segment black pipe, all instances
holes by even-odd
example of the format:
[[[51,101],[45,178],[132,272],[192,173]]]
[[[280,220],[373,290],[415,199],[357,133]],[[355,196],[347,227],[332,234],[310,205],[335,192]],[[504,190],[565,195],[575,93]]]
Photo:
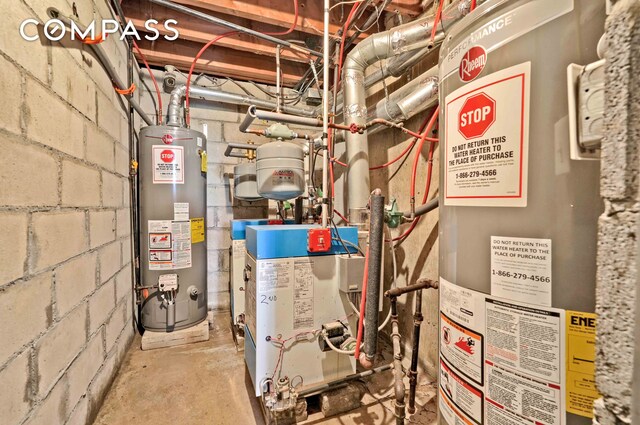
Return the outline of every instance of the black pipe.
[[[354,374],[323,384],[305,389],[299,392],[298,393],[298,397],[308,397],[334,388],[335,387],[350,381],[367,377],[376,373],[380,373],[389,370],[393,367],[391,363],[382,366],[358,373]]]
[[[419,350],[420,332],[421,324],[423,320],[422,309],[422,290],[430,288],[437,289],[439,285],[438,281],[425,278],[421,278],[414,284],[399,288],[393,288],[386,291],[384,295],[391,300],[392,325],[394,329],[392,334],[392,338],[398,338],[398,348],[400,335],[397,332],[397,322],[396,303],[397,297],[410,292],[416,292],[414,312],[414,324],[412,344],[411,365],[407,374],[410,382],[408,410],[410,414],[415,413],[415,399],[417,383],[417,371]],[[401,381],[402,377],[398,378],[399,373],[396,377],[396,417],[399,418],[400,410],[400,404],[402,407],[402,415],[404,415],[404,385]],[[394,339],[394,359],[403,359],[400,354],[396,355],[396,345]],[[400,400],[398,379],[402,385],[402,400]]]
[[[365,322],[364,349],[360,356],[360,364],[367,369],[371,369],[377,350],[379,301],[381,274],[382,252],[384,238],[383,234],[385,197],[381,193],[381,189],[377,189],[371,194],[370,205],[370,220],[368,274],[366,297]]]
[[[423,320],[422,309],[422,289],[416,291],[414,314],[414,323],[412,343],[411,363],[408,373],[410,387],[409,394],[408,411],[411,415],[416,412],[415,401],[417,382],[417,371],[421,324]]]
[[[384,293],[384,296],[391,298],[400,296],[407,293],[429,288],[438,289],[439,283],[433,280],[425,278],[420,278],[415,284],[409,285],[402,287],[392,288],[388,290]]]
[[[295,199],[294,210],[294,214],[295,224],[302,224],[303,216],[303,198],[299,197]]]

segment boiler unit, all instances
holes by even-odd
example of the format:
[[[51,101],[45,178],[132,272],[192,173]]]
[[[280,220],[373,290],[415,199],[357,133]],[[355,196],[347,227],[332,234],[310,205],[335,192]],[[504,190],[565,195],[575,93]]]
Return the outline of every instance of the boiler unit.
[[[245,271],[246,251],[245,247],[246,231],[247,226],[267,225],[270,220],[264,219],[237,219],[231,221],[231,245],[229,249],[230,263],[229,282],[230,290],[231,312],[231,321],[234,340],[238,347],[238,336],[244,336],[245,310]],[[237,348],[244,348],[243,346]]]
[[[344,377],[355,372],[355,358],[351,355],[340,354],[329,349],[322,336],[324,331],[336,349],[351,350],[355,344],[356,318],[351,309],[347,293],[340,291],[339,266],[341,254],[347,254],[346,244],[358,244],[357,227],[340,227],[333,231],[330,249],[322,253],[312,253],[308,251],[308,233],[310,229],[321,229],[316,225],[303,225],[289,226],[275,225],[271,226],[248,226],[246,232],[247,253],[246,270],[247,275],[245,321],[245,359],[254,387],[255,395],[265,400],[276,391],[280,380],[286,377],[295,381],[292,385],[298,390]],[[352,250],[350,254],[355,260],[357,254]],[[343,239],[345,246],[338,239],[338,235]]]
[[[201,158],[207,141],[202,133],[186,128],[166,126],[148,126],[140,130],[140,243],[141,247],[140,260],[142,295],[142,324],[145,329],[155,331],[169,331],[186,328],[206,320],[207,312],[207,261],[205,237],[206,191],[206,178],[201,165]]]
[[[571,160],[567,96],[567,66],[572,63],[584,65],[596,61],[596,46],[604,28],[605,1],[544,0],[494,0],[483,3],[451,29],[440,50],[440,219],[439,223],[440,273],[439,424],[519,425],[524,423],[552,425],[590,424],[593,400],[598,397],[594,382],[594,327],[597,221],[604,208],[599,193],[599,162]]]

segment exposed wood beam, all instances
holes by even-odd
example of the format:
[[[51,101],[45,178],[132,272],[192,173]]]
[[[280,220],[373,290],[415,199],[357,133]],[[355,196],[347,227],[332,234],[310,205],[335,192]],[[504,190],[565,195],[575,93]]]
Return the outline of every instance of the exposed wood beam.
[[[284,28],[290,27],[294,17],[294,11],[292,7],[292,2],[267,0],[172,0],[177,3],[193,7],[198,7],[212,11],[245,18],[278,26]],[[322,34],[323,26],[323,2],[316,0],[299,0],[299,14],[297,30],[318,36]],[[330,20],[330,33],[335,33],[340,29],[341,23],[339,13],[332,13]],[[364,33],[359,36],[359,39],[365,38],[368,34]]]
[[[392,12],[398,12],[404,15],[415,16],[420,15],[423,11],[422,0],[394,0],[384,9]]]
[[[217,75],[265,83],[274,84],[276,79],[275,62],[265,57],[231,49],[221,48],[206,51],[200,59],[195,68],[197,72],[205,72],[212,75]],[[162,66],[169,64],[176,66],[184,72],[188,71],[194,58],[201,46],[200,44],[178,39],[172,42],[161,39],[151,42],[144,39],[138,43],[141,50],[151,64]],[[283,85],[292,86],[299,80],[306,69],[305,65],[286,61],[282,61]]]
[[[154,18],[162,24],[166,19],[175,19],[179,23],[176,27],[180,33],[180,38],[205,44],[215,37],[228,31],[222,27],[214,26],[190,16],[142,0],[134,0],[123,3],[124,13],[129,21],[133,22],[138,30],[145,31],[144,24],[147,19]],[[240,34],[223,38],[215,44],[219,47],[225,47],[274,57],[276,53],[276,47],[271,43],[246,34]],[[282,59],[308,63],[309,59],[307,55],[287,49],[282,49]],[[273,31],[278,27],[262,24],[254,25],[254,22],[241,19],[235,19],[238,24],[262,31]],[[160,24],[157,28],[161,34],[169,34]],[[301,37],[297,31],[291,34],[291,38]]]

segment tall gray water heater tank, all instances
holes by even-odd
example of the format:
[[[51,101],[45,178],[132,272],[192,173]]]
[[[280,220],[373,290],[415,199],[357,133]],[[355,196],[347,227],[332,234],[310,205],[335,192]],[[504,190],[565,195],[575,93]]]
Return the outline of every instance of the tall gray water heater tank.
[[[145,329],[156,331],[170,331],[189,327],[205,320],[207,315],[207,260],[205,236],[206,198],[206,177],[201,168],[201,152],[206,148],[206,139],[202,133],[186,128],[163,126],[148,126],[140,131],[139,191],[140,197],[140,256],[141,284],[146,287],[156,287],[143,293],[148,294],[142,301],[142,324]],[[177,290],[171,290],[176,284]]]
[[[590,424],[592,400],[598,396],[593,383],[595,286],[596,274],[597,221],[604,208],[599,193],[599,161],[570,160],[567,67],[572,63],[584,65],[597,61],[596,47],[604,28],[605,2],[585,0],[493,0],[484,3],[449,30],[440,52],[440,179],[439,236],[440,310],[439,376],[439,424],[459,424],[514,425],[534,423],[560,425]]]

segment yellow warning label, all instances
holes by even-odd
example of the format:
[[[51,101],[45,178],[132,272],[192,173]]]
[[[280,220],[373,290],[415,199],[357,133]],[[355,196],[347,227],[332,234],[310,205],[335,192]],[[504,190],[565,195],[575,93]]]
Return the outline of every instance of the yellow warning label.
[[[596,320],[597,314],[566,310],[566,331],[567,363],[566,382],[567,392],[566,396],[567,412],[590,418],[593,418],[593,402],[600,397],[595,385],[595,358]]]
[[[206,151],[201,151],[200,158],[201,156],[201,172],[206,173],[207,173],[207,155]]]
[[[192,244],[203,242],[205,239],[205,229],[204,218],[193,218],[189,221],[191,221],[191,240]]]

